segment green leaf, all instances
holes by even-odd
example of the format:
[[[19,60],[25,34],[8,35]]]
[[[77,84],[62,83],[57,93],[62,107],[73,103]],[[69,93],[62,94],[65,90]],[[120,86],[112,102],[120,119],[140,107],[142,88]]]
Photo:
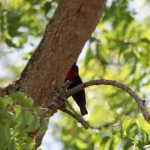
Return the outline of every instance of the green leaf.
[[[105,150],[105,146],[107,142],[110,138],[111,137],[106,136],[102,138],[100,144],[100,148],[103,150]]]
[[[99,134],[93,134],[91,138],[91,149],[93,149],[96,141],[97,141],[97,140],[99,136]]]
[[[34,131],[38,128],[39,124],[39,118],[36,116],[34,116],[32,122],[29,127],[25,129],[25,132],[30,132]]]
[[[51,7],[51,2],[47,2],[44,4],[44,8],[45,14],[47,14]]]
[[[36,112],[36,113],[40,112],[41,108],[42,107],[32,107],[32,110]]]
[[[7,122],[9,127],[12,128],[16,125],[17,125],[16,118],[16,117],[13,113],[9,112],[7,112],[5,116],[6,119],[7,117]]]
[[[20,31],[10,29],[9,31],[8,29],[8,34],[12,37],[19,36],[23,33],[22,32],[18,32]]]
[[[87,66],[89,62],[92,58],[94,58],[93,54],[92,53],[90,47],[87,51],[85,60],[84,61],[85,66]]]
[[[150,40],[147,38],[142,38],[141,41],[142,42],[149,44],[150,44]]]
[[[142,129],[145,133],[150,134],[150,124],[143,119],[144,118],[140,118],[137,120],[137,124],[138,124],[140,129]]]
[[[33,115],[30,111],[26,110],[26,123],[29,127],[32,122],[34,116]]]
[[[4,124],[0,124],[0,132],[1,130],[0,135],[0,147],[1,147],[5,146],[3,145],[9,142],[11,135],[10,136],[10,131],[9,127]]]
[[[14,110],[16,115],[16,117],[20,115],[22,107],[18,106],[14,106]]]
[[[15,139],[13,137],[10,141],[9,145],[9,149],[7,150],[16,150],[16,148]]]
[[[5,119],[6,112],[7,111],[0,111],[0,123],[3,122],[4,117]]]
[[[17,92],[10,95],[10,97],[11,97],[15,100],[20,102],[21,103],[25,104],[29,107],[31,107],[33,104],[33,100],[31,98],[27,98],[24,93],[20,92]]]
[[[33,150],[35,149],[35,140],[33,138],[27,137],[29,138],[25,137],[24,136],[25,143],[24,144],[26,147],[26,149]],[[20,144],[22,144],[21,142]],[[26,145],[26,143],[27,143],[27,144]]]
[[[19,101],[23,103],[25,98],[25,97],[24,93],[20,92],[15,92],[17,93],[12,93],[10,96],[14,99]]]
[[[6,37],[5,42],[6,42],[8,46],[12,47],[17,48],[16,44],[13,43],[12,40],[11,40],[7,38]]]
[[[16,128],[20,130],[26,129],[25,128],[27,124],[26,120],[28,116],[26,114],[26,110],[23,108],[21,108],[21,110],[17,118],[16,119],[17,124],[18,122],[18,126]]]
[[[83,143],[85,142],[77,138],[75,141],[75,143],[79,150],[80,149],[87,149],[89,145],[87,144],[89,143]]]
[[[34,50],[29,53],[25,54],[21,57],[23,57],[24,60],[25,58],[25,60],[30,58],[33,54],[35,51]]]
[[[131,140],[126,140],[125,144],[123,148],[123,150],[128,150],[132,145],[133,147],[133,141]]]
[[[34,101],[30,98],[25,98],[24,103],[25,105],[26,103],[27,107],[32,107],[34,103]]]
[[[21,13],[12,11],[7,11],[7,18],[10,22],[14,21],[12,22],[17,22],[21,19],[22,15]]]
[[[13,100],[9,97],[5,96],[7,97],[1,98],[0,99],[0,106],[1,108],[5,108],[9,105],[12,105],[13,104]]]
[[[109,138],[106,143],[104,149],[105,150],[109,150],[111,145],[113,141],[113,138]]]
[[[47,120],[43,118],[42,121],[41,127],[39,132],[38,132],[37,136],[43,135],[46,131],[48,129],[48,125]]]

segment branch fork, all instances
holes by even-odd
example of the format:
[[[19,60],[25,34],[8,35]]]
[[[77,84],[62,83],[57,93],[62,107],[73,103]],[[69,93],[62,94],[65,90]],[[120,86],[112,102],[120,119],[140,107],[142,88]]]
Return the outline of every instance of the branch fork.
[[[59,109],[64,112],[70,115],[71,116],[83,125],[86,130],[89,126],[85,123],[85,121],[80,118],[76,115],[70,111],[66,109],[66,104],[67,99],[75,93],[81,90],[90,86],[97,85],[111,85],[121,89],[128,93],[134,99],[141,111],[146,121],[150,122],[150,115],[146,108],[145,101],[146,100],[143,100],[131,89],[127,86],[123,84],[113,80],[106,80],[104,79],[94,80],[87,82],[81,84],[69,90],[66,90],[73,81],[73,79],[69,80],[67,80],[64,84],[64,85],[59,88],[57,85],[57,82],[55,81],[52,82],[52,90],[53,92],[52,97],[52,101],[48,107],[49,108],[43,109],[41,110],[38,115],[39,117],[43,117],[44,116],[48,113],[51,115],[55,114],[57,111]],[[20,86],[16,86],[13,84],[9,85],[7,86],[9,87],[4,88],[0,88],[0,96],[3,97],[12,93],[18,91],[19,87]]]
[[[55,112],[56,113],[58,109],[59,109],[64,112],[70,115],[71,116],[84,126],[85,129],[88,129],[89,127],[87,123],[82,119],[70,111],[66,108],[66,104],[65,103],[67,99],[67,91],[66,91],[69,86],[74,80],[72,79],[68,80],[67,80],[61,88],[60,87],[59,89],[55,80],[52,84],[53,88],[52,101],[48,108],[49,108],[51,116],[52,114],[53,116]]]
[[[114,80],[110,80],[101,79],[97,80],[94,80],[87,82],[81,84],[69,90],[66,89],[70,86],[69,85],[74,81],[70,80],[67,80],[61,88],[58,88],[55,81],[52,83],[53,87],[54,91],[53,89],[52,101],[49,107],[48,108],[52,111],[52,115],[59,109],[64,112],[67,113],[74,118],[84,126],[86,130],[89,126],[85,123],[87,122],[84,121],[80,118],[68,110],[67,111],[65,103],[67,99],[75,93],[87,87],[95,85],[102,85],[100,84],[107,85],[111,85],[121,89],[128,93],[131,97],[133,97],[135,101],[138,105],[146,121],[150,122],[150,115],[146,108],[145,104],[145,100],[143,100],[131,89],[127,86]]]
[[[66,99],[67,99],[66,95],[66,91],[69,86],[73,81],[74,80],[69,80],[60,88],[58,88],[57,83],[56,81],[53,81],[52,86],[52,91],[53,89],[52,96],[52,101],[48,108],[52,110],[52,115],[56,112],[57,112],[58,109],[62,107],[63,108],[64,108]]]

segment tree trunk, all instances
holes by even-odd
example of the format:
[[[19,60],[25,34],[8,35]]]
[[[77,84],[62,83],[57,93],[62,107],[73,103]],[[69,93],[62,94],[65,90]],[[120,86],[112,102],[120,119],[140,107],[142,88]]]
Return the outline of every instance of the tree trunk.
[[[56,11],[52,20],[47,26],[45,33],[41,42],[36,51],[32,57],[29,61],[22,73],[19,80],[19,86],[20,90],[24,92],[28,95],[34,99],[34,103],[36,106],[40,106],[44,104],[44,106],[48,106],[51,100],[51,84],[53,80],[57,81],[59,86],[63,84],[66,72],[69,68],[77,59],[85,43],[88,39],[95,28],[101,16],[105,0],[94,0],[90,1],[80,0],[62,0],[59,6]]]
[[[105,0],[62,0],[55,13],[51,22],[47,25],[45,33],[41,42],[33,55],[26,66],[17,82],[15,83],[19,91],[25,92],[29,96],[34,99],[34,106],[41,106],[46,107],[50,104],[51,100],[51,90],[52,86],[51,85],[53,80],[57,81],[59,87],[63,84],[66,72],[70,67],[77,59],[85,43],[88,39],[95,28],[101,16],[105,2]],[[37,146],[41,145],[37,137]]]

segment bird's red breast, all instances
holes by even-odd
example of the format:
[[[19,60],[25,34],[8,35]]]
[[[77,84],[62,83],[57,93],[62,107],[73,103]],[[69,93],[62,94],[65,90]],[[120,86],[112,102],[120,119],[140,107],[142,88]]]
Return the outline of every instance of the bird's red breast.
[[[75,70],[71,68],[71,70],[70,68],[66,75],[66,79],[69,79],[74,77],[79,75],[78,74]]]

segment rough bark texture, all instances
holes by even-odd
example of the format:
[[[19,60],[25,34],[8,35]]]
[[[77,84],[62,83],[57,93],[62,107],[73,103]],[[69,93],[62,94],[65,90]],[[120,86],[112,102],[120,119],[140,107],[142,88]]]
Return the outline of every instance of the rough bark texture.
[[[35,105],[41,106],[44,102],[44,107],[50,103],[51,93],[51,84],[53,80],[56,80],[60,86],[64,81],[65,75],[70,66],[76,61],[85,43],[88,39],[95,28],[101,16],[104,4],[105,4],[105,0],[94,0],[90,1],[80,0],[62,0],[62,1],[57,9],[51,22],[47,26],[45,33],[41,42],[36,51],[21,74],[19,81],[19,89],[34,99]]]
[[[105,0],[62,0],[55,13],[51,22],[47,26],[45,33],[42,40],[37,49],[23,71],[19,79],[14,83],[15,89],[24,92],[34,100],[34,106],[42,106],[46,107],[49,105],[51,98],[51,85],[53,80],[56,80],[59,86],[64,82],[65,75],[70,66],[76,61],[85,43],[88,39],[95,28],[101,16],[105,2]],[[1,95],[5,95],[3,92],[10,93],[8,89],[1,90]],[[37,147],[39,144],[40,139],[38,138]]]

